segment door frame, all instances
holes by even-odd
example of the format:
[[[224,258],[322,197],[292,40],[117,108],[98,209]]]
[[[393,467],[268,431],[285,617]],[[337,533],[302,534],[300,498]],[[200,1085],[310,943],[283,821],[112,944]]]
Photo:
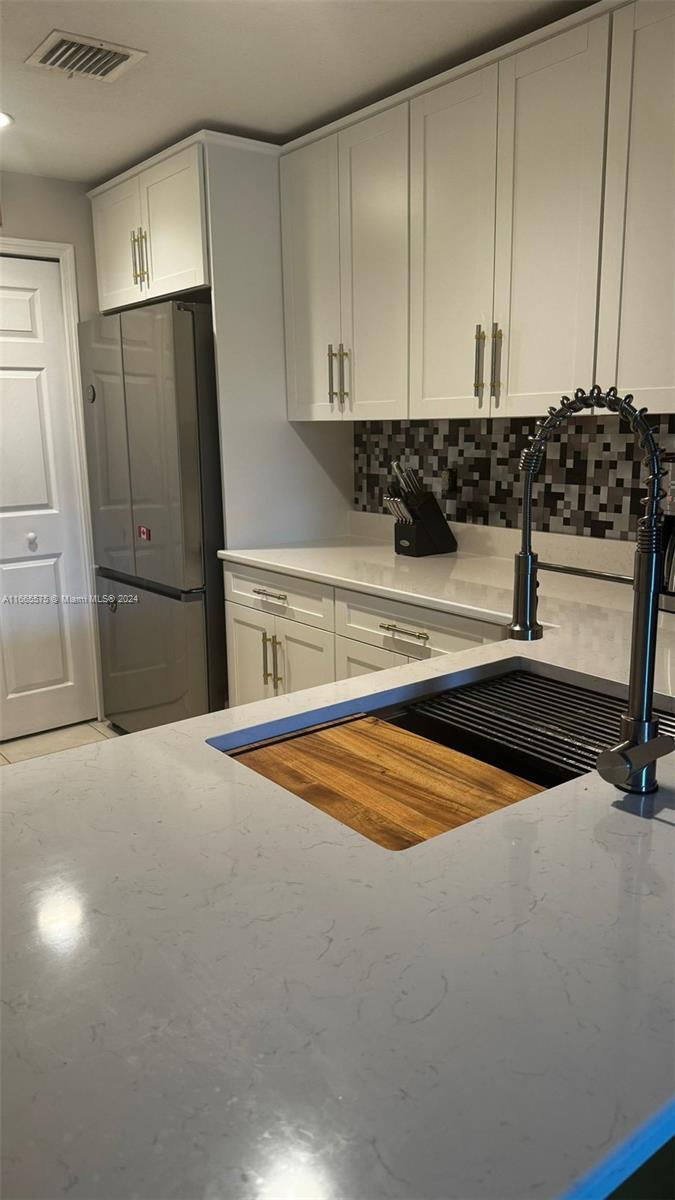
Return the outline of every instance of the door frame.
[[[65,333],[66,379],[75,432],[75,452],[77,463],[76,491],[78,512],[74,515],[79,523],[84,548],[90,592],[95,595],[96,587],[94,568],[93,537],[89,506],[84,423],[78,398],[82,393],[77,332],[79,314],[74,245],[66,243],[0,236],[0,255],[57,262],[59,266]],[[102,684],[95,605],[85,605],[91,669],[95,685],[98,720],[103,720]]]

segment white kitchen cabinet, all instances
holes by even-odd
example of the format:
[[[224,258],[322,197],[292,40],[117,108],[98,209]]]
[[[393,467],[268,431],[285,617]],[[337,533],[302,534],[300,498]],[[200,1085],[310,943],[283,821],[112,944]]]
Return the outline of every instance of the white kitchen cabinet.
[[[342,416],[337,393],[337,354],[340,341],[338,149],[337,135],[331,135],[281,158],[282,237],[288,416],[290,420],[338,420]]]
[[[275,650],[277,670],[276,678],[277,694],[284,694],[332,682],[335,678],[334,647],[334,637],[333,632],[309,626],[280,617],[275,617]]]
[[[102,311],[121,307],[138,302],[142,297],[141,283],[138,277],[138,231],[141,226],[140,190],[136,176],[106,190],[92,199],[92,214],[99,302]]]
[[[205,235],[204,190],[201,145],[193,144],[141,172],[139,177],[145,264],[149,277],[147,294],[152,298],[202,286],[208,283],[207,241]]]
[[[288,403],[290,420],[338,420],[403,418],[408,413],[408,107],[405,103],[284,156],[281,161],[282,228]]]
[[[407,664],[410,660],[406,655],[400,654],[338,635],[335,639],[335,680],[350,679],[377,671]]]
[[[456,653],[477,645],[502,640],[508,635],[506,626],[452,613],[440,613],[422,606],[338,588],[335,593],[335,629],[337,635],[399,654],[406,654],[412,659],[428,658],[445,653]]]
[[[275,620],[274,616],[237,604],[225,603],[229,706],[234,706],[268,698],[277,694],[273,681],[272,664],[272,640],[274,636]]]
[[[641,0],[618,11],[613,19],[602,268],[601,277],[597,380],[605,388],[615,384],[621,394],[632,392],[651,413],[675,411],[675,3]]]
[[[609,18],[604,16],[525,50],[499,63],[499,95],[495,261],[494,323],[503,336],[492,341],[490,358],[494,376],[492,415],[511,416],[545,413],[549,404],[559,405],[561,394],[593,384],[601,223]]]
[[[494,64],[449,83],[410,102],[411,241],[410,284],[410,416],[414,418],[467,418],[490,415],[490,389],[485,367],[490,357],[493,301],[498,83],[498,66]]]
[[[202,156],[202,146],[194,144],[164,158],[120,183],[96,192],[92,197],[92,208],[99,301],[102,312],[208,284],[208,267]]]
[[[408,416],[408,123],[409,115],[407,102],[350,127],[338,134],[339,166],[341,341],[344,347],[345,398],[343,402],[344,414],[353,419],[394,419]]]

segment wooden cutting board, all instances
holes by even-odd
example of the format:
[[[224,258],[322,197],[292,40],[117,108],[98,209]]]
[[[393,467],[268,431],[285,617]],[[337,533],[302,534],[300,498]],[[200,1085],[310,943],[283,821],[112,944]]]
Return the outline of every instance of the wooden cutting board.
[[[281,740],[236,751],[231,754],[252,770],[277,783],[383,847],[393,850],[404,849],[546,789],[497,768],[374,717],[364,716],[349,721],[321,727]]]

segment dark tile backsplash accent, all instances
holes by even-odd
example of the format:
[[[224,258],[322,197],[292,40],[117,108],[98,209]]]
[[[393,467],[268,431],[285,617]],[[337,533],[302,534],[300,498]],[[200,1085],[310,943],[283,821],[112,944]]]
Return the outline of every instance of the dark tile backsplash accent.
[[[535,419],[498,419],[362,422],[354,424],[355,508],[369,512],[384,512],[383,499],[389,482],[391,461],[401,455],[406,465],[415,467],[427,486],[433,490],[450,521],[506,527],[519,527],[522,504],[522,484],[518,468],[519,455],[535,426]],[[613,416],[594,416],[569,422],[561,436],[549,444],[546,461],[534,490],[534,527],[539,530],[627,540],[634,540],[636,523],[643,511],[640,501],[645,492],[639,481],[647,473],[641,462],[641,451],[632,433]],[[663,447],[675,452],[675,416],[653,417]]]

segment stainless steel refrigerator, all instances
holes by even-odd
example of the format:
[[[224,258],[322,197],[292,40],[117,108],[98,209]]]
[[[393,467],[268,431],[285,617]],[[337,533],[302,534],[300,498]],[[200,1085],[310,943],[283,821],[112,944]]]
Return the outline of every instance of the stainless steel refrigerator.
[[[223,708],[226,702],[226,670],[222,566],[215,554],[223,545],[222,497],[211,312],[209,304],[172,301],[94,319],[79,326],[87,455],[96,570],[97,607],[106,717],[129,732]]]

